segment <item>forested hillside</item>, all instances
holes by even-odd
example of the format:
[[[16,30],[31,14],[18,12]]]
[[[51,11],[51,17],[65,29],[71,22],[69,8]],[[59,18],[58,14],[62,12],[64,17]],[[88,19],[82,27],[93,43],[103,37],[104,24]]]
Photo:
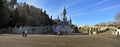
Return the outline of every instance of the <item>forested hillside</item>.
[[[17,26],[27,26],[25,25],[30,26],[43,26],[52,25],[54,23],[52,19],[50,18],[49,17],[49,16],[46,11],[46,10],[41,9],[43,8],[40,9],[25,3],[26,2],[22,3],[18,3],[17,0],[0,0],[0,28],[14,27]]]

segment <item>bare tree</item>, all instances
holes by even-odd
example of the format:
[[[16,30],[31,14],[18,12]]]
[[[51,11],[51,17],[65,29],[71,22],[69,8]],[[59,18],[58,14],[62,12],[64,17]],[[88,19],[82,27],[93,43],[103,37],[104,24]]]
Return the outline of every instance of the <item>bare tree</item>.
[[[120,22],[120,11],[116,16],[115,18],[117,22]]]

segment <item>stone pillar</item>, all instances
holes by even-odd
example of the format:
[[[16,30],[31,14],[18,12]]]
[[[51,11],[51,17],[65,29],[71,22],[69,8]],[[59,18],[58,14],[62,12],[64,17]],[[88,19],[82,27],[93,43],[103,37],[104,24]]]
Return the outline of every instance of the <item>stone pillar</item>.
[[[91,35],[91,28],[89,26],[89,35]]]

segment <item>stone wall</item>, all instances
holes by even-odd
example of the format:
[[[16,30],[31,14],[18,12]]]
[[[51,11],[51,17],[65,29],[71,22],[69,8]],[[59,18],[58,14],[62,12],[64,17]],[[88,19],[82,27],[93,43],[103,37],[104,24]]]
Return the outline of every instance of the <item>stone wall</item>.
[[[27,31],[28,34],[41,34],[49,32],[52,32],[52,27],[50,31],[50,27],[48,26],[44,26],[46,27],[23,27],[13,28],[13,32],[19,34],[23,32],[21,31]]]

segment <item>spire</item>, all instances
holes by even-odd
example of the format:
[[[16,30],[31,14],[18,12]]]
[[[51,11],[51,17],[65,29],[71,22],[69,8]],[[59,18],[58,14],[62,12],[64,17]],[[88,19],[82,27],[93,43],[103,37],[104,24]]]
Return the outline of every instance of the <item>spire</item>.
[[[71,17],[70,15],[70,19],[71,21]]]
[[[67,22],[66,13],[66,7],[64,5],[63,16],[63,21],[64,23]]]
[[[69,24],[71,25],[72,24],[71,15],[70,18]]]
[[[59,15],[57,19],[59,20]]]
[[[52,15],[51,18],[52,20]]]
[[[63,15],[66,16],[66,7],[64,5]]]
[[[64,7],[64,11],[66,9],[65,5]]]

